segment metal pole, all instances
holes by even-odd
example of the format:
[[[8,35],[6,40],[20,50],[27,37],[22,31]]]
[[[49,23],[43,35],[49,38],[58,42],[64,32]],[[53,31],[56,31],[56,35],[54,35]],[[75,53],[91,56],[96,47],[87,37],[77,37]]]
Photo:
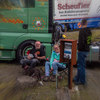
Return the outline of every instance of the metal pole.
[[[58,87],[58,69],[56,72],[56,90]]]
[[[68,63],[68,87],[70,87],[70,71],[69,60]]]

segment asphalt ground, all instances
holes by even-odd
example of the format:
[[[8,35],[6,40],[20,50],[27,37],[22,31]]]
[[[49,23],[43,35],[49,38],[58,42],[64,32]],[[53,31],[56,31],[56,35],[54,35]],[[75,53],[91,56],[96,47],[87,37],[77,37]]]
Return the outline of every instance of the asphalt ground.
[[[2,62],[1,60],[0,65],[0,100],[100,100],[100,63],[95,62],[90,65],[89,63],[87,67],[86,68],[86,76],[87,84],[83,86],[84,85],[81,85],[77,86],[73,84],[73,86],[72,90],[68,90],[67,84],[67,80],[66,78],[59,82],[59,86],[57,90],[56,88],[56,82],[46,82],[48,83],[43,82],[44,85],[43,86],[37,85],[34,87],[28,87],[23,89],[19,86],[16,83],[17,78],[22,76],[23,75],[23,71],[20,64],[18,64],[15,62],[14,61],[10,62]],[[74,76],[76,73],[77,68],[74,68],[73,73]]]

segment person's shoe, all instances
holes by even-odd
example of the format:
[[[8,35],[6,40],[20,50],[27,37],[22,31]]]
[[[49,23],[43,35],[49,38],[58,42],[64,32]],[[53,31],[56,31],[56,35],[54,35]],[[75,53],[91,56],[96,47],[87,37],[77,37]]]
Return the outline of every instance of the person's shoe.
[[[78,82],[78,80],[79,80],[77,76],[76,75],[73,79],[73,82]]]
[[[55,82],[56,80],[56,75],[54,75],[50,77],[50,81]]]
[[[27,65],[23,68],[26,70],[30,67]]]
[[[77,85],[85,85],[85,83],[74,81],[74,84]]]
[[[43,79],[43,81],[47,82],[51,80],[50,79],[49,76],[45,76]]]

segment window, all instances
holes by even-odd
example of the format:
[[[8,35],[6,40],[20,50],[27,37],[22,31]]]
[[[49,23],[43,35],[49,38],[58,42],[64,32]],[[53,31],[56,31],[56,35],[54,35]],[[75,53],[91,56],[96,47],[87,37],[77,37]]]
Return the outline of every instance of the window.
[[[12,9],[21,8],[25,8],[30,7],[28,8],[32,7],[30,8],[35,7],[35,0],[0,0],[0,8],[5,9]]]
[[[34,8],[35,6],[35,0],[28,0],[28,7],[30,8]]]

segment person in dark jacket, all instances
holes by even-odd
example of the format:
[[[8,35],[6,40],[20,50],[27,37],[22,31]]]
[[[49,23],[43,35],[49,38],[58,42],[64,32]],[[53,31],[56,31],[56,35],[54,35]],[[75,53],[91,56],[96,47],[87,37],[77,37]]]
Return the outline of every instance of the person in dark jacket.
[[[34,46],[33,47],[30,51],[28,55],[22,59],[21,59],[20,63],[22,64],[22,68],[26,69],[24,70],[28,69],[30,72],[34,67],[35,69],[35,66],[41,62],[43,62],[45,59],[45,52],[43,47],[40,42],[41,41],[36,41]]]
[[[79,32],[78,47],[78,53],[77,68],[77,74],[74,78],[74,82],[76,85],[80,84],[84,84],[83,85],[86,83],[86,79],[85,76],[86,78],[85,73],[86,61],[85,60],[89,51],[89,49],[91,42],[91,38],[92,34],[90,29],[88,28],[87,27],[87,20],[85,19],[83,19],[81,23],[82,27],[82,30],[81,28]]]

